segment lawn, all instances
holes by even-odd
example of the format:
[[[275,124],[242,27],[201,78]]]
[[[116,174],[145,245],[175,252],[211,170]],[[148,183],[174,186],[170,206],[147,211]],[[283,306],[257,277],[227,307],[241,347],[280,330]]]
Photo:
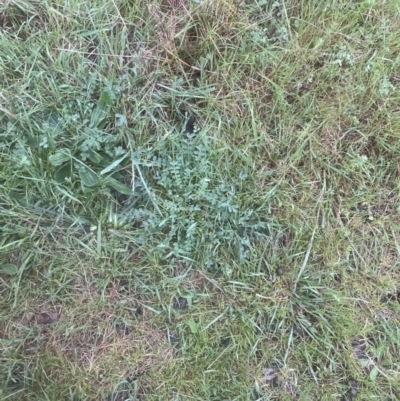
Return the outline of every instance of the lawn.
[[[153,401],[382,400],[400,400],[400,1],[390,0],[3,0],[0,6],[0,400],[59,401]]]

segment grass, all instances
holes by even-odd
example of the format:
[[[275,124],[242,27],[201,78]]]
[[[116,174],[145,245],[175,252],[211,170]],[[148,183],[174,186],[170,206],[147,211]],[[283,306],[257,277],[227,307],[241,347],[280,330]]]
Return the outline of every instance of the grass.
[[[0,7],[0,397],[6,400],[221,400],[394,400],[400,398],[399,264],[400,236],[398,167],[400,151],[400,6],[397,0],[332,1],[137,0],[39,1],[7,0]]]

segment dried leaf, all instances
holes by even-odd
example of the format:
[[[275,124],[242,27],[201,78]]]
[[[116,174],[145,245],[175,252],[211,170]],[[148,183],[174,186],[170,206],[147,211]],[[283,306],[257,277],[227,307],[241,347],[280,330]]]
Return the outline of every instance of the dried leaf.
[[[36,322],[39,324],[49,324],[54,322],[58,320],[59,318],[59,313],[56,312],[52,313],[43,312],[36,315]]]
[[[29,312],[26,316],[26,318],[27,322],[31,322],[35,317],[35,314],[31,312]]]
[[[275,379],[277,377],[274,369],[272,368],[266,368],[264,372],[264,379],[267,381],[271,381]]]

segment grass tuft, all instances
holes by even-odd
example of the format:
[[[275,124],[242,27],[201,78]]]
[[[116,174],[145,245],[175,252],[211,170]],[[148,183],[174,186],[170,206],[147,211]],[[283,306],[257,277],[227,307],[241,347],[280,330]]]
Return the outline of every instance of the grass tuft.
[[[181,0],[43,1],[7,0],[0,5],[0,305],[0,398],[7,400],[252,400],[394,400],[399,398],[399,212],[398,177],[399,139],[399,5],[397,1],[217,1]]]

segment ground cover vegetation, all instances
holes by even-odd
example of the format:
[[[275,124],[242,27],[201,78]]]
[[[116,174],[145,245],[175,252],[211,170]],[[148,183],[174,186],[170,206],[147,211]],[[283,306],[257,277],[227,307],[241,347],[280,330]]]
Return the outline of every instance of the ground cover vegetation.
[[[149,400],[394,400],[400,398],[399,162],[400,148],[400,3],[396,0],[84,0],[4,0],[0,6],[0,398],[6,400]]]

